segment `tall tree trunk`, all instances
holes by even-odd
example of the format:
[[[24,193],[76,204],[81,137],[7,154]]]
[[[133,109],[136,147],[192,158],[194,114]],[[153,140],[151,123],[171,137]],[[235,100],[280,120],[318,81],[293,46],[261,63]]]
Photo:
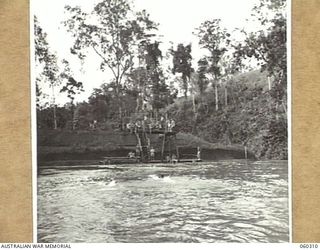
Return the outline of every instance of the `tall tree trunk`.
[[[278,103],[276,101],[275,110],[275,116],[277,122],[279,119],[278,107]]]
[[[271,88],[271,81],[270,76],[267,77],[268,81],[268,89],[270,92]]]
[[[196,106],[195,99],[195,95],[196,94],[192,93],[192,98],[193,108],[194,116],[196,116]]]
[[[194,134],[196,130],[197,120],[197,113],[195,99],[195,95],[193,91],[192,93],[192,101],[193,105],[194,119],[194,124],[192,130],[192,134]]]
[[[144,89],[142,89],[141,96],[141,109],[143,113],[145,109],[145,98]]]
[[[215,86],[215,108],[217,112],[219,108],[219,106],[218,101],[219,103],[218,92],[218,87],[216,83]]]
[[[123,125],[122,112],[122,108],[120,104],[119,107],[119,115],[120,125],[120,129],[123,130]]]
[[[140,97],[138,94],[136,101],[136,114],[139,110],[140,104]]]
[[[186,100],[187,98],[187,91],[188,91],[186,86],[185,85],[184,92],[184,96]]]
[[[74,112],[74,108],[73,99],[71,102],[71,114],[72,118],[71,116],[72,124],[72,130],[75,130],[75,126],[74,117],[75,117]]]
[[[55,97],[54,90],[54,86],[52,83],[51,87],[52,89],[52,94],[53,110],[53,114],[54,128],[55,130],[57,129],[57,125],[56,110]]]
[[[187,79],[184,75],[183,77],[183,81],[184,95],[185,99],[187,99],[188,85]]]
[[[122,104],[120,94],[120,83],[119,85],[118,80],[116,80],[116,95],[118,103],[118,112],[119,124],[122,131],[123,124],[122,123]]]
[[[284,111],[287,117],[287,110],[285,102],[282,101],[282,106]]]
[[[228,90],[226,85],[225,87],[225,105],[227,108],[228,104]]]
[[[54,103],[53,108],[53,112],[54,126],[55,131],[57,129],[57,125],[56,110],[56,106]]]

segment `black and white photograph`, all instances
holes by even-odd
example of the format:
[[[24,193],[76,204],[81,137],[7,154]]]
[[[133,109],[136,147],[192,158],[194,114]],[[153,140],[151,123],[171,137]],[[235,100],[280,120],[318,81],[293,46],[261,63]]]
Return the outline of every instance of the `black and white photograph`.
[[[33,112],[36,118],[33,125],[36,160],[34,170],[36,174],[36,216],[34,224],[37,242],[42,243],[287,243],[291,241],[290,146],[288,131],[290,126],[290,82],[287,76],[288,72],[290,44],[290,0],[55,0],[31,0],[30,5],[32,91],[34,99]]]

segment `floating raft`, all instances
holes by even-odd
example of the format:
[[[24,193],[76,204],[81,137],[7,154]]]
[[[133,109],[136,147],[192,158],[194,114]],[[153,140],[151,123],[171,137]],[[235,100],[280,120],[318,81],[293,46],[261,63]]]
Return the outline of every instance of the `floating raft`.
[[[141,163],[140,158],[118,157],[104,157],[104,159],[99,163],[106,164],[120,164]],[[165,163],[170,164],[179,163],[198,162],[202,162],[202,160],[200,159],[178,159],[180,160],[172,161],[168,162],[159,160],[151,160],[145,163]]]
[[[200,159],[179,159],[178,163],[179,161],[179,163],[192,162],[202,162],[202,160]]]
[[[122,163],[125,164],[134,163],[138,163],[140,162],[140,158],[136,157],[132,158],[126,157],[104,157],[104,159],[100,162],[103,164],[118,164]]]

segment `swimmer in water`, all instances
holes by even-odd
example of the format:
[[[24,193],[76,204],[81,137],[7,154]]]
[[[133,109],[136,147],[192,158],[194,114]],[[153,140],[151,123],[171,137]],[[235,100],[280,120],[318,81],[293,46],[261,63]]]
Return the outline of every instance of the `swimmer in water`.
[[[115,186],[117,182],[116,181],[112,179],[110,183],[109,182],[108,186]]]
[[[164,182],[168,182],[172,183],[176,182],[169,177],[171,176],[165,176],[162,178]]]
[[[150,177],[154,180],[158,180],[163,179],[166,177],[162,174],[158,175],[149,175],[149,177]]]

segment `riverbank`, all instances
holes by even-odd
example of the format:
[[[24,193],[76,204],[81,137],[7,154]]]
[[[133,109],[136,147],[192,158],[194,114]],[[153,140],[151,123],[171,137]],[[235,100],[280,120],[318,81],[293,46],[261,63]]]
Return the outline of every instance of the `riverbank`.
[[[137,143],[135,135],[126,132],[104,131],[79,131],[57,130],[38,130],[38,166],[51,165],[87,165],[98,164],[105,157],[126,157],[130,151],[134,150]],[[176,144],[182,156],[190,156],[195,157],[197,147],[201,147],[201,158],[204,160],[243,159],[245,158],[244,146],[239,145],[227,145],[210,143],[190,134],[178,133],[176,136]],[[160,159],[161,149],[161,141],[158,135],[149,135],[150,140],[156,151],[156,159]],[[248,159],[255,159],[254,153],[248,152]]]

